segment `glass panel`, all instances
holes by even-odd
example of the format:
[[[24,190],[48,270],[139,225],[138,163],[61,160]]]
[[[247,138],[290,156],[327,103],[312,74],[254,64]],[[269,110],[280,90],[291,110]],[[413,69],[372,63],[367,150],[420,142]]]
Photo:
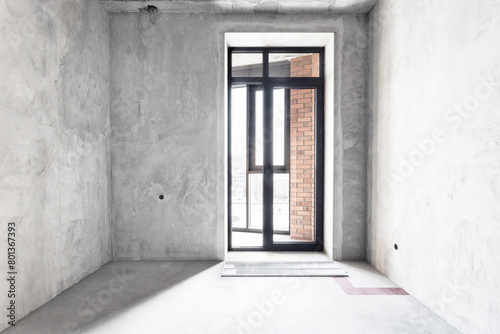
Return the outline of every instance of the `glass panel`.
[[[253,173],[249,175],[248,193],[249,211],[249,228],[254,229],[263,229],[263,177],[262,173]]]
[[[232,53],[232,77],[263,77],[262,53]]]
[[[255,166],[263,166],[263,137],[264,139],[263,132],[263,92],[264,91],[260,90],[255,92],[255,141]]]
[[[263,222],[263,194],[262,196],[263,188],[262,182],[263,182],[262,173],[257,174],[248,174],[248,190],[247,194],[249,223],[247,229],[241,229],[234,231],[234,226],[233,228],[232,241],[233,247],[263,247],[263,234],[262,230]]]
[[[232,222],[232,227],[245,228],[246,226],[246,138],[246,128],[247,122],[246,111],[247,87],[232,88],[231,123],[231,174],[232,180],[231,184]]]
[[[273,225],[274,231],[289,232],[289,202],[290,198],[289,187],[289,173],[275,173],[274,176],[273,206]]]
[[[252,233],[248,232],[247,219],[247,205],[251,199],[247,200],[247,177],[246,169],[247,163],[247,96],[247,87],[233,87],[231,93],[231,148],[231,213],[232,235],[232,247],[244,247],[246,246],[261,247],[263,243],[263,238],[262,233]],[[252,188],[257,186],[254,181]],[[254,213],[253,220],[257,217]]]
[[[273,106],[273,164],[276,166],[285,166],[285,115],[285,89],[274,89]]]
[[[319,53],[269,53],[269,77],[319,77]]]
[[[315,89],[294,89],[290,91],[290,236],[293,241],[314,241],[315,235],[315,150]]]

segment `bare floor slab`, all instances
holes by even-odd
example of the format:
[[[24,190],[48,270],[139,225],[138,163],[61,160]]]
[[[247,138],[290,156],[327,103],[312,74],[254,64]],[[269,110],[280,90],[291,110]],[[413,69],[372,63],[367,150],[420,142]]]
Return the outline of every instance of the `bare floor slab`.
[[[16,326],[6,330],[5,334],[24,333],[210,333],[216,334],[231,333],[341,333],[345,334],[354,333],[428,333],[453,334],[460,333],[433,312],[409,295],[349,295],[332,277],[220,277],[222,262],[193,261],[171,262],[142,261],[138,262],[111,262],[67,290],[20,321]],[[349,273],[349,282],[356,288],[398,288],[395,284],[368,265],[360,262],[339,262],[340,267]]]

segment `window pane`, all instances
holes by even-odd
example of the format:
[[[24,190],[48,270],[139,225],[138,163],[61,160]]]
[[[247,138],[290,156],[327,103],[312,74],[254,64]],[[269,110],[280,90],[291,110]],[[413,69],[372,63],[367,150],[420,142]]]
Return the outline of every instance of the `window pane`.
[[[285,166],[285,123],[286,125],[285,116],[285,89],[275,89],[273,99],[273,164],[276,166]]]
[[[246,228],[246,206],[247,202],[246,197],[246,140],[247,116],[246,117],[247,94],[247,87],[241,87],[239,88],[232,88],[231,95],[232,99],[231,110],[231,175],[231,213],[232,215],[231,220],[233,228]]]
[[[274,176],[273,205],[273,225],[274,231],[289,231],[289,201],[290,197],[289,190],[289,173],[275,173]]]
[[[249,184],[248,195],[250,220],[249,223],[249,228],[254,229],[262,229],[263,225],[263,177],[262,173],[253,173],[249,175]]]
[[[255,102],[255,161],[255,166],[263,166],[263,143],[264,139],[263,132],[263,93],[260,89],[260,91],[256,91],[255,96],[256,101]]]
[[[320,61],[319,53],[271,53],[269,56],[269,77],[319,77],[319,59]]]
[[[263,243],[263,233],[253,229],[262,229],[262,175],[256,176],[247,172],[247,86],[242,87],[233,87],[231,93],[231,171],[231,225],[232,223],[231,241],[232,247],[262,247]],[[248,228],[253,230],[249,232]]]
[[[262,53],[232,53],[232,77],[263,77]]]

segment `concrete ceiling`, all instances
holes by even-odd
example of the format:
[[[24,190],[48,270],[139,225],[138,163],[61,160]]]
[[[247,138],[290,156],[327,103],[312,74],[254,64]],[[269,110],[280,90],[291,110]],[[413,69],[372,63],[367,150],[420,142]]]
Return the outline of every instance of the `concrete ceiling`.
[[[353,13],[353,14],[369,12],[377,0],[100,0],[103,5],[111,12],[138,12],[140,8],[143,8],[149,5],[155,5],[161,12],[180,13]]]

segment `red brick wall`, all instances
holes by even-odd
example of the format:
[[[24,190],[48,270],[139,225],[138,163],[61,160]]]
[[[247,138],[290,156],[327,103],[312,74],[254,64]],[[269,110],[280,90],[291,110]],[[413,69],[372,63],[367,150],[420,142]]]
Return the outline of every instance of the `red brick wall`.
[[[315,98],[313,89],[295,89],[290,92],[291,97],[290,110],[290,124],[291,128],[290,133],[290,218],[291,238],[297,240],[314,240],[314,158],[315,148],[314,141],[315,135],[314,130],[314,102]],[[291,77],[315,77],[319,76],[319,55],[315,54],[291,59]]]

